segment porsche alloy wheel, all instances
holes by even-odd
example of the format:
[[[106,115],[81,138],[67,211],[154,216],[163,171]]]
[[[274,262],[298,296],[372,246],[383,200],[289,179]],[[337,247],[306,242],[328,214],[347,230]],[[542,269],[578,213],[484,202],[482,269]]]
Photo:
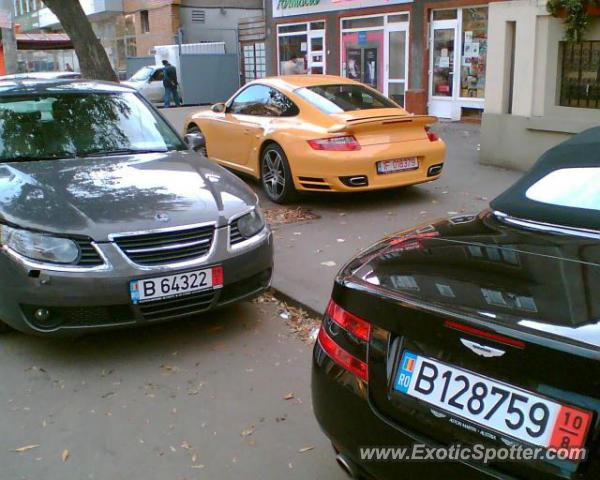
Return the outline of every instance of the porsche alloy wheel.
[[[261,160],[261,178],[264,191],[271,200],[277,203],[285,203],[289,201],[294,197],[295,191],[291,172],[287,158],[281,147],[275,144],[270,144],[263,152]]]

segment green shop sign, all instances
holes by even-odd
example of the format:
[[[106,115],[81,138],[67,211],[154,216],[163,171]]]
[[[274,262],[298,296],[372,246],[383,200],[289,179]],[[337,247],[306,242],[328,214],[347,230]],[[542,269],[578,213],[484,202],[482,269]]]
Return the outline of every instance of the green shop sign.
[[[295,8],[300,8],[304,7],[315,6],[319,4],[321,0],[278,0],[278,8],[282,9]]]

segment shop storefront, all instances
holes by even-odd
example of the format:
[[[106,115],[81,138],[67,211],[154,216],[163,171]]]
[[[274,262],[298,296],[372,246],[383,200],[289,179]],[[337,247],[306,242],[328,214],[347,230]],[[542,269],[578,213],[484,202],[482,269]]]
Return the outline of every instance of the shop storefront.
[[[407,82],[408,62],[408,45],[409,13],[403,13],[396,14],[341,18],[341,57],[340,61],[341,69],[341,75],[367,84],[379,90],[403,106]]]
[[[473,5],[468,5],[468,0],[430,0],[426,3],[415,0],[272,0],[267,6],[267,20],[271,33],[267,43],[272,61],[268,66],[269,74],[327,74],[344,76],[372,86],[413,112],[421,114],[428,113],[444,118],[458,120],[467,116],[479,118],[485,105],[485,80],[487,56],[488,14],[487,0],[473,0]]]
[[[485,79],[487,56],[488,6],[453,9],[431,10],[431,15],[429,95],[429,113],[444,118],[458,120],[467,115],[472,111],[478,112],[484,110],[485,88]]]

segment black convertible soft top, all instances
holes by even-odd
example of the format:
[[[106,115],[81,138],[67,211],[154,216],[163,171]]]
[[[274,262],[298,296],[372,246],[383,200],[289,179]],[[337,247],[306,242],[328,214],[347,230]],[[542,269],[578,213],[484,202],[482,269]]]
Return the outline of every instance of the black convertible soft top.
[[[541,222],[578,228],[600,230],[600,204],[597,209],[569,207],[540,202],[531,199],[526,196],[527,190],[538,181],[554,171],[567,168],[580,168],[593,167],[600,168],[600,127],[594,127],[583,132],[547,151],[536,163],[520,180],[490,203],[492,209],[505,213],[511,216]],[[600,184],[596,187],[600,190]]]

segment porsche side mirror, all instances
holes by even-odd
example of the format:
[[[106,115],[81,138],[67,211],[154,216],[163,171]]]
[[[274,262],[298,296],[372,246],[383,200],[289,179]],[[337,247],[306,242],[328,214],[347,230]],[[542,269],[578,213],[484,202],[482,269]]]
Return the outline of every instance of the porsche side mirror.
[[[198,133],[189,133],[184,136],[184,140],[190,150],[197,151],[201,150],[206,144],[205,138],[202,134]]]
[[[226,107],[225,103],[217,103],[212,106],[211,109],[214,113],[223,113],[226,111]]]

